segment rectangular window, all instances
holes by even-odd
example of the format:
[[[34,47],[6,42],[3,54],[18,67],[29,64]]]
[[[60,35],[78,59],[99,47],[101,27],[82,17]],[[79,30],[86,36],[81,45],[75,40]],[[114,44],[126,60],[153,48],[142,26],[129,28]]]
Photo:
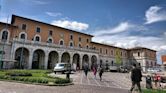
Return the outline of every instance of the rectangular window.
[[[107,53],[107,48],[106,50],[106,55]]]
[[[138,52],[138,57],[140,57],[140,52]]]
[[[70,40],[73,40],[73,35],[70,35]]]
[[[89,39],[87,39],[87,44],[89,41]]]
[[[49,32],[49,36],[52,36],[53,32],[51,29]]]
[[[102,48],[100,48],[100,53],[102,53]]]
[[[81,42],[81,37],[79,37],[79,42]]]
[[[22,30],[26,30],[26,24],[22,24]]]
[[[40,33],[40,28],[38,26],[36,29],[37,34],[38,33]]]

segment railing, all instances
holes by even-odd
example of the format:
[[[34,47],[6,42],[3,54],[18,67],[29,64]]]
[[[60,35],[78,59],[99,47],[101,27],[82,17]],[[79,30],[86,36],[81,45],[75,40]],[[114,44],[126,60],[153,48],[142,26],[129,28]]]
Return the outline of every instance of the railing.
[[[61,45],[56,44],[52,43],[47,43],[43,42],[33,41],[28,40],[18,39],[14,38],[12,42],[17,43],[23,44],[26,45],[34,45],[46,47],[59,48],[63,48],[71,50],[83,51],[96,53],[100,52],[96,49],[92,49],[88,48],[90,49],[85,48],[73,47]]]

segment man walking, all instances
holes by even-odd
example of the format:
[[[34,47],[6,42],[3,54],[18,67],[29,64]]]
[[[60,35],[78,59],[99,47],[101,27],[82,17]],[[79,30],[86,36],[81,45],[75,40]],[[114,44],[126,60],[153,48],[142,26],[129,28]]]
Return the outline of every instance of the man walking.
[[[131,76],[132,84],[130,91],[130,93],[132,93],[132,92],[136,84],[138,88],[140,93],[142,93],[142,92],[140,84],[141,80],[142,82],[141,77],[142,79],[142,74],[140,69],[136,67],[136,64],[133,64],[133,68],[134,67],[131,72]]]
[[[85,61],[84,66],[84,71],[86,78],[89,70],[89,67],[87,63]]]

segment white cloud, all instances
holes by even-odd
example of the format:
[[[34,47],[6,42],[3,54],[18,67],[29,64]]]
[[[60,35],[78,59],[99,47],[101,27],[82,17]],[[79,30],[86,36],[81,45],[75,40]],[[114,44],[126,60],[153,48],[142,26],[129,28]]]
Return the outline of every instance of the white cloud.
[[[48,15],[54,17],[61,16],[63,14],[59,13],[47,12],[45,13]]]
[[[166,11],[161,9],[163,8],[162,7],[156,6],[152,6],[146,11],[145,15],[146,19],[145,17],[146,21],[145,24],[150,24],[156,22],[162,21],[166,21]]]
[[[126,31],[132,27],[134,25],[132,25],[127,22],[121,22],[119,25],[113,28],[107,29],[106,30],[104,29],[105,30],[95,31],[94,35],[98,36],[101,35],[109,34],[113,34]]]
[[[43,5],[48,4],[48,2],[43,1],[45,0],[40,1],[42,0],[33,0],[32,2],[36,3],[34,4]]]
[[[51,23],[51,24],[62,27],[74,30],[76,30],[80,31],[88,29],[89,25],[88,24],[75,21],[61,20],[56,20]]]
[[[165,37],[166,36],[166,32],[164,32]]]
[[[113,34],[120,33],[121,32],[132,31],[130,30],[137,31],[142,31],[147,30],[147,28],[143,26],[136,25],[128,22],[121,22],[121,23],[116,26],[117,27],[112,28],[99,30],[94,32],[93,34],[96,36],[108,35]]]

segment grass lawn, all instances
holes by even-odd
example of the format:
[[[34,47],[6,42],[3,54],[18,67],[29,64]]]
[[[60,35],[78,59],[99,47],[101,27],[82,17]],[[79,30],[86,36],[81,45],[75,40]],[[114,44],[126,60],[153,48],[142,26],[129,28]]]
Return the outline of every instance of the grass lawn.
[[[0,70],[0,78],[1,80],[16,81],[27,83],[32,83],[39,84],[50,85],[65,84],[70,83],[70,80],[60,78],[56,77],[52,78],[54,77],[50,77],[46,74],[48,74],[52,72],[48,70]]]
[[[166,90],[162,90],[152,89],[143,89],[143,93],[166,93]]]

